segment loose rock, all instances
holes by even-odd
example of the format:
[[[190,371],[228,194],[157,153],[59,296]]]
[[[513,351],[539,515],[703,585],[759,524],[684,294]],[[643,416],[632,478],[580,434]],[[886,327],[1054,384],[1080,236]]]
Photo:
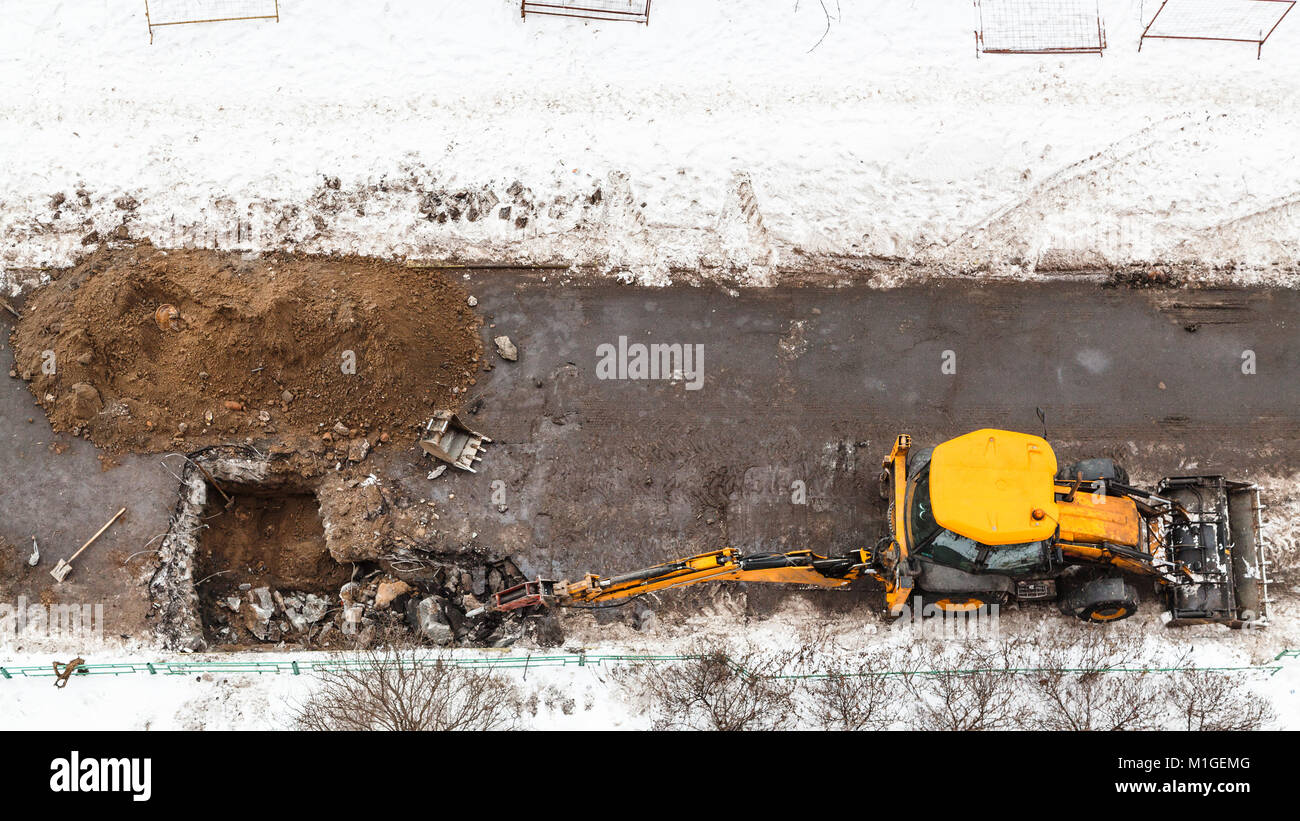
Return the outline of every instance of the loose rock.
[[[405,582],[400,580],[393,580],[380,583],[377,589],[374,605],[376,609],[385,609],[401,596],[413,592],[413,588]]]
[[[451,626],[445,623],[440,604],[436,597],[427,597],[419,602],[417,609],[418,628],[423,635],[438,644],[448,644],[455,638]]]
[[[502,358],[508,361],[517,361],[518,357],[518,347],[505,335],[494,337],[494,343],[498,353]]]

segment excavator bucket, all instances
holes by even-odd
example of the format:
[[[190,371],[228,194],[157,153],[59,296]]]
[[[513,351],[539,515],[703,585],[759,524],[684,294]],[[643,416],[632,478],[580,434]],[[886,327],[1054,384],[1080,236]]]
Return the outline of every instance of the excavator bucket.
[[[1269,562],[1262,534],[1262,510],[1258,488],[1248,484],[1229,481],[1219,476],[1166,478],[1161,481],[1156,492],[1177,504],[1165,537],[1173,558],[1188,570],[1188,578],[1170,589],[1170,626],[1218,622],[1234,628],[1263,626],[1267,620]]]
[[[432,456],[457,468],[470,472],[475,472],[474,462],[481,460],[485,444],[493,441],[487,437],[470,429],[461,422],[455,414],[449,411],[438,411],[426,426],[426,433],[420,442],[421,447]]]

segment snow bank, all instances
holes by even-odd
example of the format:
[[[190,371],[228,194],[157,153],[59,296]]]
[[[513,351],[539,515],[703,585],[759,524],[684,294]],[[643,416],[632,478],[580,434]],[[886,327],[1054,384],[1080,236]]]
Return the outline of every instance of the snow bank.
[[[74,678],[63,691],[52,686],[53,678],[15,678],[0,682],[0,696],[8,707],[0,713],[0,730],[25,729],[282,729],[289,724],[293,708],[308,695],[317,680],[308,674],[205,673],[192,676],[102,676]],[[667,655],[696,652],[702,637],[709,647],[759,647],[777,651],[813,651],[818,659],[851,661],[865,650],[884,650],[896,669],[913,669],[920,643],[935,641],[935,634],[909,626],[828,617],[806,601],[795,601],[761,621],[746,617],[744,605],[732,608],[723,595],[712,609],[678,622],[661,622],[647,633],[619,624],[597,625],[588,614],[567,619],[564,649],[512,647],[512,656],[563,654],[582,648],[591,655]],[[1282,667],[1276,674],[1257,669],[1234,673],[1235,680],[1273,704],[1279,730],[1300,728],[1300,659],[1274,660],[1279,648],[1299,647],[1294,601],[1288,599],[1279,625],[1262,631],[1241,631],[1211,624],[1167,630],[1156,613],[1147,612],[1106,628],[1107,633],[1138,639],[1143,649],[1129,666],[1196,666],[1200,668]],[[612,676],[610,665],[503,668],[499,673],[515,681],[531,708],[520,719],[533,729],[647,729],[651,720]],[[1096,627],[1063,620],[1042,608],[1005,611],[996,632],[947,639],[949,643],[996,641],[1019,636],[1030,646]],[[307,661],[330,657],[320,653],[281,651],[176,656],[177,661]],[[158,661],[158,656],[135,644],[87,656],[88,663],[103,664],[113,661]],[[5,666],[44,665],[69,657],[29,648],[3,656]],[[478,655],[490,651],[458,650],[453,655]]]
[[[1141,13],[1152,14],[1154,2],[1102,0],[1110,47],[1104,56],[975,56],[970,0],[870,0],[841,4],[828,32],[820,3],[657,0],[650,26],[519,16],[515,0],[391,0],[383,4],[281,0],[281,22],[243,22],[161,28],[150,46],[142,2],[10,3],[0,38],[0,270],[69,263],[85,243],[121,231],[162,245],[361,253],[461,260],[578,263],[662,284],[679,268],[717,270],[760,284],[777,271],[850,257],[893,256],[944,268],[1029,274],[1044,266],[1196,261],[1232,270],[1215,276],[1297,284],[1291,268],[1300,250],[1300,169],[1292,136],[1300,123],[1300,20],[1284,20],[1257,60],[1250,44],[1157,41],[1136,52]]]

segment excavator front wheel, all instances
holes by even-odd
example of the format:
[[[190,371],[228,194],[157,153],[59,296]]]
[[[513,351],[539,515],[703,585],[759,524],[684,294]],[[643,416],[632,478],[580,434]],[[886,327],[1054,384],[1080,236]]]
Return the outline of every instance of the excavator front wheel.
[[[1099,622],[1106,622],[1119,620],[1125,618],[1132,612],[1125,604],[1116,602],[1117,603],[1108,603],[1106,606],[1094,608],[1087,616],[1088,620]]]
[[[1107,623],[1121,620],[1130,616],[1136,611],[1138,600],[1136,589],[1122,578],[1116,577],[1103,577],[1086,582],[1070,593],[1062,602],[1064,610],[1083,620],[1098,623]]]

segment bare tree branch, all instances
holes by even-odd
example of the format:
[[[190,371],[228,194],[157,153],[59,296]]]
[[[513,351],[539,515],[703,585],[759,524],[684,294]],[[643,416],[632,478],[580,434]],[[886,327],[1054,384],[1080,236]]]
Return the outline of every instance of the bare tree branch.
[[[1265,729],[1276,720],[1276,715],[1270,704],[1262,698],[1244,687],[1241,677],[1218,671],[1195,670],[1178,673],[1172,690],[1173,728],[1192,731],[1236,731]]]
[[[364,650],[362,665],[319,673],[319,685],[304,702],[294,708],[293,723],[295,729],[329,731],[507,730],[517,728],[521,702],[517,687],[490,671],[464,668],[452,664],[444,652],[430,655],[416,648],[386,645]]]
[[[888,658],[883,652],[873,652],[860,657],[854,661],[828,669],[826,678],[811,680],[807,687],[810,704],[808,710],[810,716],[821,729],[833,730],[867,731],[888,729],[901,718],[904,706],[898,697],[900,690],[898,677],[879,675],[889,669]]]
[[[722,649],[698,647],[691,653],[697,658],[679,663],[646,666],[619,671],[619,680],[634,696],[638,696],[649,708],[655,729],[743,731],[788,728],[798,719],[798,708],[795,698],[797,680],[780,678],[791,662],[791,654],[772,654],[751,649],[729,653]]]

